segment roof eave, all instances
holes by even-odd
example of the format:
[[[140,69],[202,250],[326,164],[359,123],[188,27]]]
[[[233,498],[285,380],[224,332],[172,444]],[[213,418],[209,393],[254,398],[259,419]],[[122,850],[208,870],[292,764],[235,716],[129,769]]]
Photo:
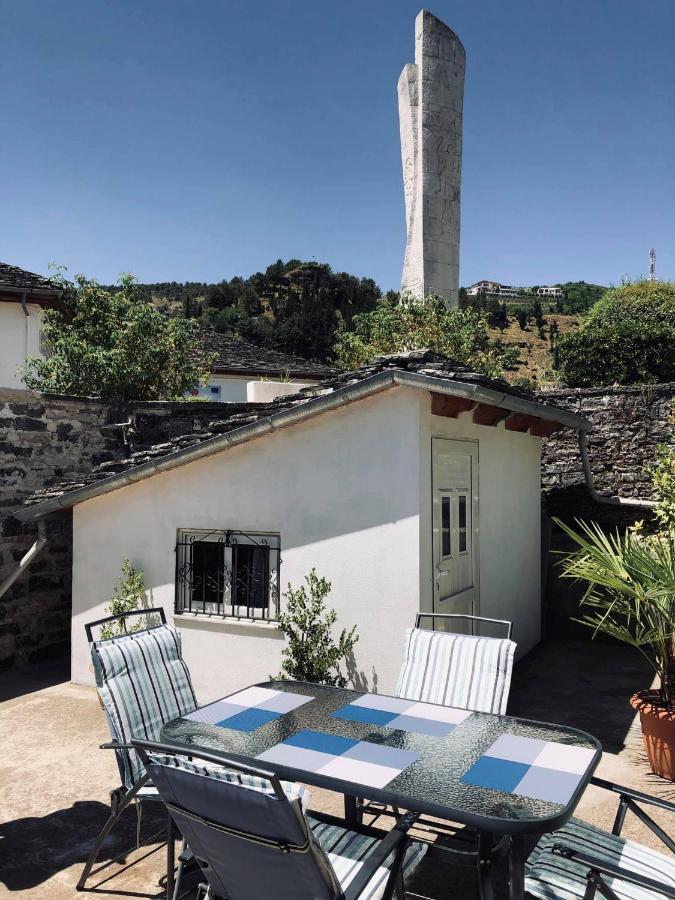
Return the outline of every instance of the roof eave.
[[[281,367],[273,369],[250,368],[252,369],[220,366],[217,365],[211,368],[211,373],[215,375],[228,375],[251,376],[267,378],[277,378],[281,376],[292,378],[301,378],[314,381],[320,381],[333,376],[338,372],[312,372],[304,370],[298,370],[285,368]]]
[[[434,376],[391,369],[376,374],[359,382],[312,398],[249,424],[142,464],[37,504],[20,509],[14,513],[15,518],[23,522],[34,521],[70,508],[80,503],[173,468],[213,454],[229,447],[239,445],[269,432],[276,431],[307,419],[398,385],[469,398],[481,402],[536,416],[580,430],[590,430],[591,422],[568,411],[468,382],[453,381]]]

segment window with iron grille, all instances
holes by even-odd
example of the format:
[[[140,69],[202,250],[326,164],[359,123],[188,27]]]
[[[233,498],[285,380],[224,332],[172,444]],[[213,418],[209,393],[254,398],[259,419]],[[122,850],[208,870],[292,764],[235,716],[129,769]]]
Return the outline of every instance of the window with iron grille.
[[[216,617],[274,620],[278,616],[279,602],[280,535],[276,534],[257,533],[229,530],[194,530],[180,529],[177,536],[176,553],[176,592],[175,607],[176,613],[206,615]]]

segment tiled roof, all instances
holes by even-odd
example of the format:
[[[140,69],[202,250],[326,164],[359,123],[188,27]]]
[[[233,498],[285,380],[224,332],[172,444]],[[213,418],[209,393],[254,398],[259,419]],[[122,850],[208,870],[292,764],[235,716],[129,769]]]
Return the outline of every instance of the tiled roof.
[[[79,475],[77,481],[66,482],[39,491],[26,501],[28,506],[47,502],[115,475],[161,459],[171,454],[182,454],[190,448],[212,441],[217,444],[222,435],[250,426],[283,412],[295,410],[324,399],[341,390],[359,386],[380,377],[395,373],[424,376],[415,386],[433,390],[457,382],[457,392],[467,393],[465,388],[473,386],[489,390],[496,400],[505,396],[512,397],[511,404],[517,408],[523,400],[532,405],[532,411],[548,412],[548,418],[574,426],[583,420],[564,410],[559,410],[552,404],[540,403],[531,392],[516,388],[501,379],[489,378],[431,351],[423,350],[380,357],[357,369],[340,373],[322,382],[302,389],[296,394],[283,396],[269,403],[250,403],[244,409],[238,404],[236,413],[228,416],[224,407],[224,418],[209,422],[207,430],[183,434],[163,443],[132,453],[129,458],[119,461],[103,463],[84,476]],[[213,453],[221,449],[219,445],[213,447]]]
[[[56,295],[59,292],[50,281],[42,276],[5,263],[0,263],[0,291],[4,288],[9,288],[30,291],[36,290],[41,291],[49,291]]]
[[[214,371],[223,372],[261,375],[271,377],[282,375],[292,377],[306,377],[316,379],[322,379],[334,374],[337,370],[327,365],[267,348],[257,346],[241,338],[223,334],[209,329],[202,329],[201,332],[206,350],[217,353]]]

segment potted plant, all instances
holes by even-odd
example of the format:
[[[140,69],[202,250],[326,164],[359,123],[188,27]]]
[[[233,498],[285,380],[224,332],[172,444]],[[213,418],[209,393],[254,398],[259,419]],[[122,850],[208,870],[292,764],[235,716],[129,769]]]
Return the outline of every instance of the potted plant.
[[[656,532],[647,534],[641,523],[621,534],[606,535],[596,523],[589,524],[577,520],[578,531],[556,519],[558,524],[579,548],[562,560],[562,576],[585,582],[587,586],[581,601],[583,616],[579,621],[593,629],[593,636],[604,634],[637,648],[648,661],[658,679],[658,687],[653,690],[641,690],[632,696],[630,703],[640,714],[645,750],[653,773],[675,782],[675,451],[671,445],[657,448],[657,463],[650,473],[656,497]]]

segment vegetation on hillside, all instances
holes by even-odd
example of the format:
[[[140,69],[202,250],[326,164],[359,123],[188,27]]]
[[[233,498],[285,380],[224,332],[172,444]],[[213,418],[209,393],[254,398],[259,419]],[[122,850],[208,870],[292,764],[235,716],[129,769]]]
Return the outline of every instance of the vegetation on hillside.
[[[585,316],[578,331],[561,337],[558,343],[558,351],[560,376],[567,385],[580,387],[611,384],[648,384],[675,380],[675,283],[663,282],[638,281],[607,291]]]
[[[486,316],[471,310],[449,309],[440,297],[419,298],[403,295],[382,298],[373,311],[354,316],[352,330],[343,329],[339,334],[335,349],[338,363],[346,368],[354,368],[379,355],[426,348],[439,352],[460,363],[464,363],[487,375],[497,376],[514,363],[518,355],[517,348],[507,346],[490,335]]]
[[[46,392],[100,397],[107,400],[161,400],[179,398],[208,377],[213,361],[196,332],[195,323],[182,318],[168,318],[142,297],[131,275],[122,275],[119,290],[113,294],[93,281],[79,275],[72,283],[60,275],[56,280],[62,291],[62,309],[47,310],[44,315],[42,335],[47,354],[45,358],[29,357],[22,373],[26,387]]]

